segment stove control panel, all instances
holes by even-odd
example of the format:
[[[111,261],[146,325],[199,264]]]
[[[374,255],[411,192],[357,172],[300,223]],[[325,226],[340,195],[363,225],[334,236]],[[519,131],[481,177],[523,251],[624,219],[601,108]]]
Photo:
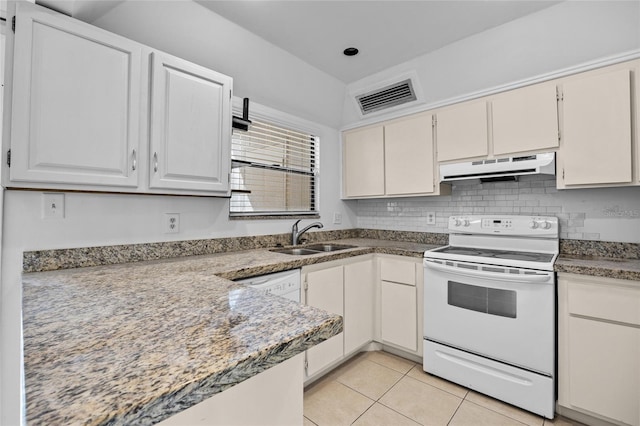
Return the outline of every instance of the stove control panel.
[[[454,233],[491,234],[518,235],[530,236],[553,237],[558,235],[558,219],[555,217],[531,216],[489,216],[468,215],[464,216],[451,216],[449,219],[449,230]]]

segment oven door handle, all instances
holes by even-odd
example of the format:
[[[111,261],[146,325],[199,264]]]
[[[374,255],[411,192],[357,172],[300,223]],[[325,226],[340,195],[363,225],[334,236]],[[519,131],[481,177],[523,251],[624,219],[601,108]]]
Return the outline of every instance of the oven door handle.
[[[552,277],[552,273],[546,273],[542,272],[538,274],[525,275],[521,274],[514,274],[489,272],[474,270],[466,270],[458,268],[425,261],[425,266],[431,269],[457,275],[469,277],[495,279],[493,280],[524,283],[543,283],[549,281]]]

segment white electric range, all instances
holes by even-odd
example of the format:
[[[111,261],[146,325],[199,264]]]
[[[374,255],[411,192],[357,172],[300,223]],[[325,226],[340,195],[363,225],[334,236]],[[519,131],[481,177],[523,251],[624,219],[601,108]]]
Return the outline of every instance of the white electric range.
[[[551,419],[555,410],[556,349],[555,344],[556,316],[556,283],[553,268],[559,249],[558,219],[554,217],[524,216],[452,216],[449,220],[449,246],[427,251],[424,255],[424,371],[436,375]]]

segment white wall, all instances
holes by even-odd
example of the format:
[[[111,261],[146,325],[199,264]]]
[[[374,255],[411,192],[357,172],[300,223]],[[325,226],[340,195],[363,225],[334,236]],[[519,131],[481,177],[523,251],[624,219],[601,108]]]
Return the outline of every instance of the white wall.
[[[335,78],[315,68],[294,56],[196,3],[189,1],[126,1],[95,21],[94,25],[231,76],[234,80],[234,96],[247,97],[261,104],[316,122],[336,128],[340,126],[345,85]]]
[[[349,84],[348,91],[354,91],[397,76],[411,70],[416,70],[423,92],[425,103],[410,110],[422,110],[497,87],[528,80],[593,61],[627,52],[640,50],[640,1],[614,1],[565,1],[557,5],[462,40],[435,51]],[[362,121],[352,98],[345,94],[343,126],[349,126]],[[383,112],[376,117],[367,116],[368,121],[389,118]]]

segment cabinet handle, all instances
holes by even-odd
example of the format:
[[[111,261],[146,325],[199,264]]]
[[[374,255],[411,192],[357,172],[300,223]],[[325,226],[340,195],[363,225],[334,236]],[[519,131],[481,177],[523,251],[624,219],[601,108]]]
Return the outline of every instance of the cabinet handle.
[[[157,172],[158,170],[158,157],[157,152],[154,152],[153,158],[154,160],[154,172]]]
[[[137,167],[137,158],[136,151],[137,150],[133,149],[132,154],[132,171],[135,171]]]

